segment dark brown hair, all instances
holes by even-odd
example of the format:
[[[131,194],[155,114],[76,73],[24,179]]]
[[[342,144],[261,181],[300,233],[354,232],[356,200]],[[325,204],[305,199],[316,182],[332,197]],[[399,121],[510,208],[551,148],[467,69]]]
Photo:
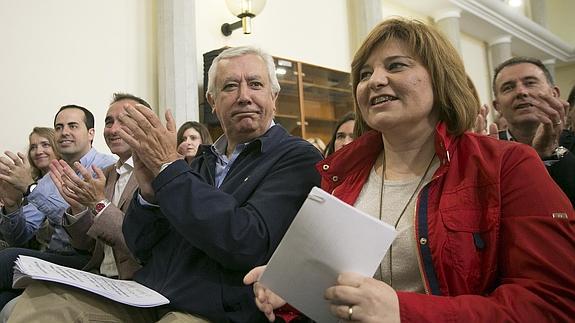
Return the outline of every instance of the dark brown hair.
[[[330,141],[326,147],[325,151],[324,152],[324,156],[326,157],[333,153],[335,150],[335,143],[338,131],[341,126],[345,123],[349,121],[354,120],[356,119],[355,114],[352,110],[340,118],[336,126],[333,131]]]
[[[185,131],[193,127],[200,135],[203,144],[212,144],[213,142],[208,130],[204,125],[198,122],[194,121],[188,121],[183,124],[179,127],[177,134],[177,146],[179,146],[184,140],[183,136]]]

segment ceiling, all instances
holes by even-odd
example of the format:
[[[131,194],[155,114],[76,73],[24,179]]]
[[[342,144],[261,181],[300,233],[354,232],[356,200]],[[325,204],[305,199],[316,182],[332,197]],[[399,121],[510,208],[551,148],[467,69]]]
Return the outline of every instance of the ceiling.
[[[429,0],[425,1],[417,0],[390,0],[390,1],[415,12],[433,17],[437,17],[447,11],[460,11],[460,28],[461,32],[468,34],[489,44],[498,39],[505,36],[511,36],[511,49],[513,54],[536,57],[542,60],[555,59],[556,66],[575,63],[575,47],[564,41],[547,29],[542,27],[530,19],[519,13],[500,1],[496,0]]]

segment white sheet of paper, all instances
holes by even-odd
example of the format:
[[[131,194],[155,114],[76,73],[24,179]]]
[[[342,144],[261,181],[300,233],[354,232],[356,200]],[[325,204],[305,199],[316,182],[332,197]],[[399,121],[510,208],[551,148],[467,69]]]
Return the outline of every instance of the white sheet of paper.
[[[337,318],[330,313],[329,304],[323,297],[326,289],[334,284],[339,273],[346,272],[353,272],[371,277],[398,233],[393,227],[341,201],[335,197],[318,188],[313,188],[270,260],[259,282],[269,288],[307,316],[319,323],[338,322]]]
[[[115,301],[129,305],[139,307],[153,307],[169,303],[169,300],[162,295],[153,290],[134,281],[112,279],[88,272],[54,264],[50,262],[33,257],[25,256],[20,255],[16,261],[14,271],[13,288],[24,288],[34,280],[45,280],[65,284],[86,290],[100,295]]]

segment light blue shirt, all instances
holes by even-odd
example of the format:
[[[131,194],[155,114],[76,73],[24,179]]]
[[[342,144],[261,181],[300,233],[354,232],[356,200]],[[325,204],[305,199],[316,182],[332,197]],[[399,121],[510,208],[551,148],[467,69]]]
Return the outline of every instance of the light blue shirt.
[[[230,169],[233,163],[239,155],[246,147],[250,143],[245,143],[237,144],[229,159],[226,154],[226,150],[228,142],[226,137],[222,136],[210,147],[212,151],[217,157],[215,173],[215,185],[219,188]]]
[[[47,250],[63,254],[72,254],[74,251],[70,244],[69,237],[62,226],[62,219],[65,211],[69,206],[61,196],[56,186],[49,175],[42,177],[38,182],[37,186],[27,198],[28,203],[19,209],[7,215],[2,212],[0,219],[0,232],[6,241],[11,245],[22,245],[34,237],[43,222],[47,218],[54,231]],[[80,163],[88,169],[93,165],[103,168],[115,163],[116,159],[113,156],[100,153],[93,148],[80,159]]]
[[[223,135],[217,139],[215,143],[210,147],[212,151],[217,157],[215,175],[215,185],[219,188],[229,171],[234,162],[241,153],[247,146],[252,141],[244,143],[237,144],[229,159],[227,156],[226,151],[228,143],[227,138]],[[270,126],[268,130],[276,124],[272,119]]]

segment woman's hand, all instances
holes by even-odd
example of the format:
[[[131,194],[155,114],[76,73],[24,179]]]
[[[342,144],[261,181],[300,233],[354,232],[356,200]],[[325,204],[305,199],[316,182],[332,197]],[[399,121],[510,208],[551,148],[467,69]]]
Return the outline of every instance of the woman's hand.
[[[398,298],[396,292],[388,285],[380,281],[354,273],[343,273],[339,275],[335,286],[331,287],[326,290],[325,297],[331,304],[330,309],[332,313],[344,322],[400,322],[400,314]]]
[[[31,167],[25,155],[19,152],[16,154],[9,151],[5,151],[6,156],[0,156],[0,178],[11,185],[23,194],[25,193],[30,184],[34,183],[34,180],[31,175]]]
[[[259,283],[258,281],[265,270],[266,266],[261,266],[253,269],[245,276],[243,281],[245,285],[249,285],[253,284],[255,299],[256,304],[259,310],[265,314],[267,318],[270,322],[275,322],[275,315],[273,310],[282,306],[286,304],[284,300],[267,288]]]

